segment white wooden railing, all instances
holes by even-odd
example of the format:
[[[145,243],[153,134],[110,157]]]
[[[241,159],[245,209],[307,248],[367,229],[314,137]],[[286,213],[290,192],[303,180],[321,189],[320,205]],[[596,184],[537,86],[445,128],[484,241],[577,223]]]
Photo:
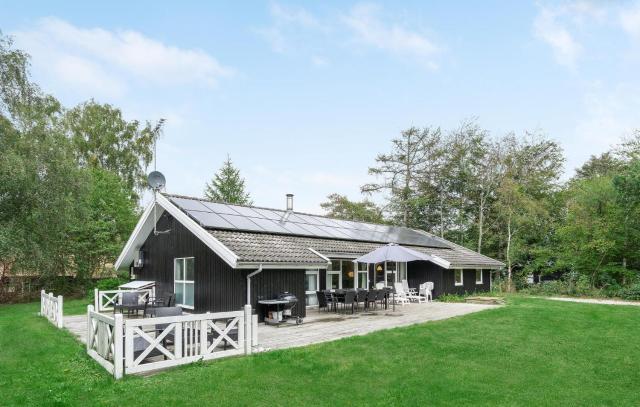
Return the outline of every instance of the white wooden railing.
[[[116,314],[112,317],[95,312],[93,306],[89,304],[87,314],[87,353],[109,372],[117,379],[123,377],[123,319],[122,314]]]
[[[60,295],[56,297],[51,293],[46,293],[45,290],[41,290],[41,302],[40,315],[45,317],[54,325],[59,328],[63,328],[63,296]]]
[[[147,299],[152,295],[153,289],[125,290],[100,290],[96,288],[94,291],[94,309],[98,312],[112,311],[114,306],[115,305],[121,303],[123,293],[130,292],[136,292],[141,293],[140,298],[142,300]]]
[[[124,320],[121,314],[116,314],[112,317],[95,312],[92,305],[88,309],[87,353],[118,379],[124,375],[159,369],[206,360],[251,353],[252,347],[257,345],[257,318],[251,314],[251,306],[247,305],[242,311],[199,314],[190,314],[175,316]],[[237,328],[237,338],[230,334]]]

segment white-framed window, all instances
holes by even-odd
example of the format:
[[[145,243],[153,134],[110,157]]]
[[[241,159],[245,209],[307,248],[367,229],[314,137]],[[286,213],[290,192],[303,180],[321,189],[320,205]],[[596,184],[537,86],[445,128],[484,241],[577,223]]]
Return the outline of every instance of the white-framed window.
[[[386,286],[391,287],[393,287],[395,282],[396,282],[397,263],[395,262],[385,262],[385,276]]]
[[[476,275],[475,280],[476,280],[476,284],[479,285],[483,284],[483,273],[481,269],[477,269],[476,271]]]
[[[461,269],[455,269],[454,272],[454,280],[455,286],[463,286],[463,270]]]
[[[402,282],[403,280],[407,280],[407,263],[405,262],[398,262],[397,265],[397,282]]]
[[[361,288],[368,289],[369,287],[368,280],[369,282],[368,273],[368,264],[366,263],[358,263],[358,274],[357,288]]]
[[[175,304],[182,307],[192,309],[194,308],[194,257],[189,257],[185,258],[174,258],[174,282]]]
[[[326,289],[330,290],[335,289],[341,289],[342,287],[341,260],[331,260],[331,264],[329,268],[326,273]]]
[[[316,293],[319,289],[319,270],[307,270],[305,276],[305,287],[306,305],[309,306],[317,305],[318,301]]]

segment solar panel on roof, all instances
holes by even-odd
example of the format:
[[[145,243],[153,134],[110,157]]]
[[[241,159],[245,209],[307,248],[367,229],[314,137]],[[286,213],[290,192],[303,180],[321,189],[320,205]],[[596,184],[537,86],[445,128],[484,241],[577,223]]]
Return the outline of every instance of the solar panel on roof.
[[[210,210],[208,211],[214,212],[220,214],[224,214],[236,215],[240,214],[236,211],[230,206],[225,204],[213,202],[203,201],[202,203]]]
[[[391,242],[402,244],[436,247],[449,247],[445,243],[414,230],[407,228],[327,218],[319,216],[295,213],[288,214],[287,222],[281,222],[285,213],[284,211],[239,206],[170,196],[171,200],[206,228],[240,230],[258,232],[277,233],[326,238],[334,238],[385,243]]]
[[[252,222],[249,218],[239,215],[220,214],[220,216],[233,225],[237,228],[242,230],[246,230],[257,231],[265,232],[265,230],[259,226],[254,222]]]
[[[254,217],[263,218],[263,216],[262,215],[251,208],[240,206],[233,206],[232,209],[233,209],[242,215],[250,217]]]
[[[235,226],[225,220],[219,215],[215,213],[209,212],[191,211],[187,211],[187,213],[197,220],[199,223],[205,227],[214,228],[233,228]]]
[[[261,227],[266,231],[273,233],[289,233],[289,231],[283,227],[276,221],[269,219],[251,218],[252,221]]]
[[[176,198],[171,198],[177,205],[186,210],[208,211],[208,208],[204,206],[202,202],[197,200],[192,199]]]
[[[277,212],[266,209],[259,208],[255,208],[253,209],[264,217],[264,218],[278,221],[282,218],[283,214],[281,213],[277,213]]]

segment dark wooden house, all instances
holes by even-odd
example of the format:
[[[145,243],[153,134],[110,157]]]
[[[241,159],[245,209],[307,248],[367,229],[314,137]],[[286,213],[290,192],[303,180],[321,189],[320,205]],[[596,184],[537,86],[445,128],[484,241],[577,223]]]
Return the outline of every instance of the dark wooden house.
[[[223,204],[195,198],[157,193],[155,202],[146,209],[116,263],[116,268],[129,268],[134,279],[155,281],[157,293],[175,293],[177,305],[198,312],[219,312],[239,309],[249,301],[255,307],[258,297],[271,298],[284,291],[291,292],[311,307],[317,302],[315,291],[324,289],[369,288],[380,282],[390,285],[405,278],[412,288],[431,280],[434,284],[434,296],[450,293],[485,291],[491,288],[491,270],[503,267],[503,263],[422,231],[407,228],[340,220],[286,210]],[[429,255],[434,260],[405,263],[386,263],[371,265],[353,263],[354,259],[388,243],[396,243]],[[306,308],[301,307],[303,317]]]

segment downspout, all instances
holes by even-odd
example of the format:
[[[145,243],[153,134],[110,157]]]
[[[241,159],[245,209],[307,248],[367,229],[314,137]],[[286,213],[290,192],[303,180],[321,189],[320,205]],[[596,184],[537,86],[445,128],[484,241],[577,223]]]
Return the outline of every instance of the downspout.
[[[251,304],[251,278],[256,275],[262,272],[263,268],[263,264],[260,264],[259,268],[253,272],[247,275],[247,304]]]

